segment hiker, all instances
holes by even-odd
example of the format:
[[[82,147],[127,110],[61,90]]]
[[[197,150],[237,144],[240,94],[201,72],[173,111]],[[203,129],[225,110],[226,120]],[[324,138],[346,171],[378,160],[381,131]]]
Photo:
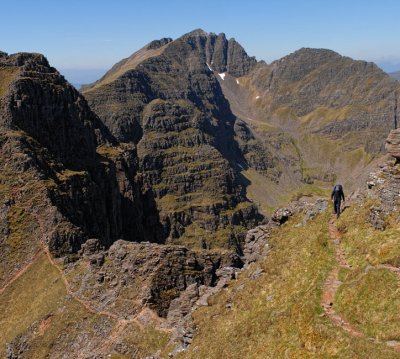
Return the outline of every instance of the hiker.
[[[342,185],[338,184],[334,186],[331,196],[334,206],[334,213],[336,214],[337,218],[339,218],[341,209],[341,201],[345,202],[345,199]]]

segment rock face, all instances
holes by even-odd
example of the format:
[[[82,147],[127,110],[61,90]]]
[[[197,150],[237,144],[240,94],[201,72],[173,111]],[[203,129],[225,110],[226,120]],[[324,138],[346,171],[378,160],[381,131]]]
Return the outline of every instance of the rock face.
[[[9,56],[4,54],[0,57],[1,91],[0,105],[1,187],[1,201],[4,205],[0,216],[4,225],[2,232],[2,270],[12,273],[14,269],[9,260],[19,258],[21,266],[25,259],[19,257],[26,253],[26,261],[40,248],[39,241],[29,241],[30,235],[37,232],[37,238],[48,244],[53,254],[62,255],[78,251],[87,238],[98,238],[102,246],[109,246],[118,238],[141,241],[164,242],[164,236],[151,189],[143,188],[141,179],[137,175],[137,158],[135,146],[118,146],[117,141],[89,108],[86,101],[47,61],[42,55],[23,53]]]
[[[212,97],[204,106],[186,99],[154,99],[143,107],[143,139],[138,142],[121,143],[89,108],[86,101],[47,61],[42,55],[30,54],[5,55],[0,55],[0,144],[1,148],[0,207],[0,282],[1,294],[15,275],[36,261],[48,247],[52,256],[63,258],[58,261],[59,269],[67,289],[66,302],[76,301],[99,321],[95,335],[82,337],[84,344],[90,342],[90,348],[111,331],[110,325],[141,314],[144,307],[155,317],[168,317],[170,304],[189,288],[197,285],[202,294],[213,292],[219,280],[227,275],[225,268],[239,268],[244,263],[235,252],[241,250],[240,231],[256,222],[259,216],[254,206],[246,200],[238,172],[231,165],[232,152],[239,151],[234,142],[233,117],[226,102],[219,103]],[[10,341],[6,351],[9,357],[23,357],[40,331],[51,325],[52,313],[25,328],[24,334]],[[164,245],[166,237],[179,237],[185,228],[195,223],[200,226],[193,229],[193,241],[202,242],[203,251],[193,251],[182,245]],[[218,82],[214,79],[204,81],[200,73],[199,85],[214,86],[218,94]],[[152,52],[169,45],[169,39],[149,45]],[[168,199],[161,213],[154,200]],[[183,314],[186,306],[175,304],[171,307]],[[67,329],[66,336],[78,333],[83,328]],[[219,231],[220,237],[214,243],[212,234]],[[133,349],[111,348],[134,353]],[[230,248],[221,251],[221,245]]]
[[[98,311],[110,311],[121,317],[128,317],[136,314],[142,310],[144,305],[152,309],[161,317],[166,317],[169,310],[170,303],[176,298],[187,288],[193,284],[214,287],[219,276],[217,272],[219,268],[229,266],[239,267],[242,263],[238,256],[229,252],[204,252],[199,253],[191,251],[184,246],[164,245],[145,243],[134,243],[121,240],[117,241],[106,251],[99,248],[97,240],[88,240],[82,248],[83,260],[67,265],[66,270],[70,278],[74,278],[71,282],[76,291],[76,295],[89,299],[95,306]],[[79,275],[88,264],[90,269],[83,276]]]
[[[236,164],[243,156],[235,138],[234,124],[235,120],[223,95],[216,74],[226,72],[239,76],[248,72],[255,64],[255,59],[248,57],[243,48],[232,39],[228,41],[224,34],[216,35],[196,30],[174,41],[166,40],[151,43],[128,58],[115,65],[102,79],[85,89],[84,94],[90,105],[118,140],[136,144],[139,163],[139,172],[145,184],[154,191],[156,201],[164,231],[169,239],[179,243],[190,243],[200,247],[201,239],[205,240],[208,246],[230,246],[241,241],[246,227],[254,225],[260,218],[255,208],[246,198],[243,179]]]
[[[395,129],[390,132],[388,138],[386,139],[386,143],[385,147],[389,154],[393,157],[398,161],[400,160],[400,129]]]

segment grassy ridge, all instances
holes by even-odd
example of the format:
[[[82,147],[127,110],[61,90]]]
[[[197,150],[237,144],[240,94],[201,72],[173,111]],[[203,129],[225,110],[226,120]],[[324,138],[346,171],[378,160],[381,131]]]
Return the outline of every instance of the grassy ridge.
[[[269,255],[258,265],[266,271],[264,275],[252,281],[249,277],[255,266],[243,273],[238,281],[234,282],[228,289],[212,299],[211,306],[200,309],[194,313],[195,321],[199,329],[199,334],[195,338],[188,352],[179,356],[183,358],[358,358],[397,358],[396,353],[384,345],[372,343],[366,339],[349,337],[347,333],[333,325],[323,314],[321,306],[321,289],[329,272],[336,262],[328,235],[328,225],[329,213],[324,213],[302,228],[294,228],[295,219],[274,234],[270,242],[272,249]],[[232,309],[226,309],[226,303],[233,303]]]

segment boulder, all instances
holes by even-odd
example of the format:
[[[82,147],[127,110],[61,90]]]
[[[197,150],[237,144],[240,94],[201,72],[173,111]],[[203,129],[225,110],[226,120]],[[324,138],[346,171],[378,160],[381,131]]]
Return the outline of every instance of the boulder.
[[[389,154],[396,159],[397,163],[400,159],[400,129],[393,129],[389,134],[386,140],[386,142],[385,147]]]

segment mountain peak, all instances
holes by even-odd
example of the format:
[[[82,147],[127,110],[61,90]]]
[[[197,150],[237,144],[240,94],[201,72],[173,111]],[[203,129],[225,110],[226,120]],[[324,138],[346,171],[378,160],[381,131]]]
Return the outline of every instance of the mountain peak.
[[[173,41],[173,39],[171,38],[163,38],[159,40],[154,40],[149,43],[145,48],[148,50],[158,49],[159,48]]]
[[[207,32],[204,30],[200,28],[196,28],[198,29],[195,29],[191,31],[184,35],[182,36],[193,35],[202,35],[206,36],[210,34],[211,33]]]

